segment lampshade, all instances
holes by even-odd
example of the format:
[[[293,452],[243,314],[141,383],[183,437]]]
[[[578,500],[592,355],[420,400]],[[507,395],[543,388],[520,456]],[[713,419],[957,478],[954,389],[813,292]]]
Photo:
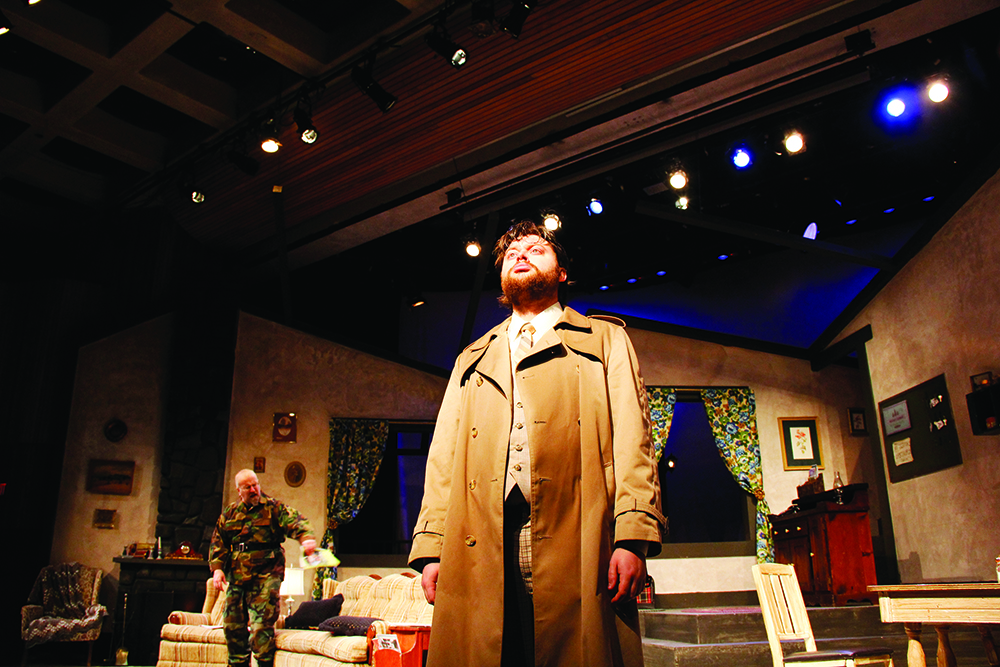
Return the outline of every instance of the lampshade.
[[[281,585],[279,594],[282,596],[304,595],[304,570],[299,568],[286,568],[285,572],[284,579]]]

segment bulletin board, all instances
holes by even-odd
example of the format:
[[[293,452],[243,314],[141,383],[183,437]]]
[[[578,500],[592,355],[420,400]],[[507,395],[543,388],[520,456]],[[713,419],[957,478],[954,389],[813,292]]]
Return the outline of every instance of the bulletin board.
[[[924,475],[963,463],[944,374],[934,378],[879,403],[879,414],[890,482],[894,483]]]

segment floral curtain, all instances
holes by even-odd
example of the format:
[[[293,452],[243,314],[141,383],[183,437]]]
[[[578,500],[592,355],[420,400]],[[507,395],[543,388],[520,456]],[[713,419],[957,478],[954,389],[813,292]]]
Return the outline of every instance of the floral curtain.
[[[330,444],[328,468],[328,483],[326,527],[320,546],[334,550],[333,535],[338,526],[348,523],[355,518],[370,494],[387,446],[389,426],[386,420],[330,419]],[[335,568],[318,568],[314,577],[313,598],[320,599],[322,594],[322,581],[336,576]]]
[[[732,475],[743,489],[753,495],[756,500],[756,550],[758,562],[774,562],[774,544],[768,517],[770,510],[764,498],[759,441],[757,432],[755,398],[750,388],[702,389],[702,396],[716,443]]]
[[[662,457],[668,437],[674,413],[674,406],[676,402],[676,392],[673,388],[663,387],[647,387],[652,426],[652,442],[655,461],[659,462]]]

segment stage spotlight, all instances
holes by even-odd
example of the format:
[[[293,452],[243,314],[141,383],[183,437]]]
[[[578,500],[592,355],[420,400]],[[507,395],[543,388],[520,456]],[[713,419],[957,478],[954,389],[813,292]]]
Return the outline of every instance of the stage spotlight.
[[[784,145],[787,151],[791,154],[795,154],[803,150],[805,146],[804,139],[801,133],[797,131],[792,131],[784,138]]]
[[[677,464],[677,459],[673,454],[669,454],[666,459],[666,464],[669,469],[674,469]]]
[[[37,4],[41,1],[39,0],[24,0],[24,5],[29,6]]]
[[[818,232],[818,226],[816,222],[811,222],[807,227],[803,233],[803,237],[811,240],[815,240],[817,236]]]
[[[297,130],[301,139],[304,143],[311,144],[315,143],[318,138],[318,132],[313,123],[311,116],[307,110],[301,107],[297,107],[292,115],[297,126]]]
[[[914,128],[920,116],[920,99],[924,91],[910,83],[905,83],[886,91],[879,100],[877,109],[880,120],[886,127],[904,131]]]
[[[524,24],[528,16],[536,4],[536,0],[515,0],[508,14],[501,24],[501,28],[510,35],[515,38],[519,37]]]
[[[738,169],[744,169],[748,167],[752,164],[752,155],[746,147],[738,147],[731,153],[731,159],[734,165]]]
[[[201,190],[196,188],[191,193],[191,199],[195,204],[199,204],[205,202],[205,195]]]
[[[457,68],[465,64],[467,60],[467,52],[450,39],[444,28],[436,28],[425,37],[428,47],[449,61],[451,65]]]
[[[0,35],[6,34],[11,31],[11,24],[5,15],[0,11]]]
[[[593,196],[589,201],[587,205],[587,210],[589,215],[598,215],[602,214],[604,210],[604,206],[601,200]]]
[[[545,228],[551,231],[557,231],[561,226],[561,219],[555,212],[548,212],[543,215],[543,224]]]
[[[471,257],[478,257],[481,252],[481,247],[479,243],[476,239],[470,239],[466,241],[465,248],[466,253]]]
[[[949,89],[947,85],[944,81],[937,80],[930,84],[927,89],[927,95],[930,100],[935,103],[943,102],[949,96]]]
[[[724,261],[728,259],[729,259],[730,255],[728,254],[723,253],[723,254],[718,255],[717,259],[720,261]]]
[[[370,70],[373,66],[374,62],[372,59],[366,67],[356,66],[352,71],[352,79],[359,89],[372,99],[383,113],[388,112],[396,103],[396,98],[380,86],[374,79]]]
[[[688,181],[686,173],[682,170],[678,169],[671,173],[669,180],[669,184],[675,189],[679,190],[685,187]]]
[[[271,118],[265,125],[262,134],[261,149],[268,153],[276,153],[282,145],[279,139],[279,121],[275,118]]]
[[[676,200],[675,205],[677,209],[683,210],[687,210],[689,206],[689,198],[685,196],[681,196]]]

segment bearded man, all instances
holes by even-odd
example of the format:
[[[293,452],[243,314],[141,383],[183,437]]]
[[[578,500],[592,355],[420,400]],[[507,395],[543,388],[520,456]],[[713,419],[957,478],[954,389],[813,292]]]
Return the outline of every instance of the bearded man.
[[[279,615],[280,587],[284,574],[285,556],[282,544],[286,536],[299,540],[305,555],[311,554],[316,546],[309,523],[300,513],[276,499],[263,494],[257,475],[251,470],[243,469],[236,474],[235,481],[240,501],[228,506],[218,519],[210,546],[209,561],[215,588],[226,592],[223,627],[228,649],[228,663],[230,667],[249,667],[251,651],[256,658],[258,667],[273,667],[275,652],[274,626]]]
[[[428,667],[643,665],[636,597],[645,583],[645,558],[660,551],[663,526],[657,469],[651,454],[648,403],[636,356],[621,322],[585,317],[560,303],[560,291],[566,284],[568,257],[552,233],[528,220],[513,225],[493,249],[503,293],[501,300],[512,308],[512,316],[465,349],[457,359],[440,410],[428,458],[422,507],[414,533],[409,564],[421,572],[425,596],[435,607],[428,657]]]

